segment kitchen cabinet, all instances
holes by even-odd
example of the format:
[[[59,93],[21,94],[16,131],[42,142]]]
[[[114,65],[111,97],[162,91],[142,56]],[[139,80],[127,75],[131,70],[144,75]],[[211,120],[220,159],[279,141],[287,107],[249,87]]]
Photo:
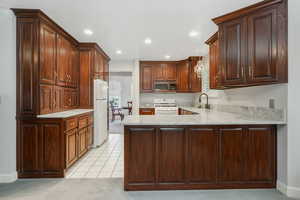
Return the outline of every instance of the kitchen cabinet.
[[[182,61],[179,61],[177,65],[177,92],[189,92],[190,90],[190,85],[189,81],[190,75],[190,66],[188,61],[186,60]]]
[[[155,115],[155,108],[140,108],[139,110],[139,114],[142,115]]]
[[[155,64],[153,64],[153,71],[154,81],[172,81],[176,80],[176,63],[172,62],[158,62]]]
[[[66,133],[66,167],[68,167],[72,165],[78,158],[78,154],[77,153],[78,149],[77,142],[78,138],[77,137],[77,130],[76,128],[67,132]]]
[[[205,43],[208,45],[209,45],[209,83],[210,89],[222,89],[221,84],[221,79],[220,81],[221,75],[219,64],[219,45],[218,32],[215,33],[215,34],[208,39]]]
[[[124,159],[125,157],[124,186],[125,190],[152,190],[205,189],[221,189],[264,188],[276,188],[276,125],[216,125],[212,126],[206,125],[167,125],[125,125],[124,130]]]
[[[185,93],[192,92],[201,92],[202,88],[201,80],[202,79],[198,78],[197,74],[194,70],[194,68],[197,64],[198,60],[199,62],[200,57],[190,57],[186,60],[180,61],[177,63],[177,92],[181,92]]]
[[[152,76],[153,70],[153,66],[151,65],[145,64],[141,64],[140,71],[140,91],[144,93],[148,93],[153,91],[153,74]]]
[[[159,128],[159,145],[158,143],[160,155],[157,159],[158,163],[159,163],[158,182],[162,184],[166,183],[171,184],[183,184],[185,180],[185,172],[186,164],[185,159],[186,161],[186,152],[185,154],[186,146],[185,135],[184,128],[179,128],[175,127],[169,128]]]
[[[67,169],[73,165],[77,160],[87,152],[91,148],[87,141],[87,135],[89,128],[93,126],[92,116],[94,112],[90,112],[78,115],[67,118],[40,118],[20,120],[18,122],[18,126],[20,127],[18,135],[18,140],[23,144],[17,147],[18,161],[18,166],[17,166],[19,178],[63,178]],[[87,119],[88,123],[81,123],[81,128],[79,125],[81,119]],[[89,136],[93,137],[92,128]]]
[[[189,78],[190,84],[190,92],[200,92],[202,91],[202,87],[201,78],[199,78],[197,74],[194,70],[194,68],[197,64],[198,60],[199,62],[199,57],[191,57],[189,58],[190,72],[190,80]]]
[[[80,91],[80,100],[79,100],[81,108],[93,108],[94,94],[94,79],[99,79],[104,80],[108,82],[109,66],[109,61],[110,59],[102,50],[96,43],[79,43],[80,67],[80,81],[79,85]]]
[[[54,30],[50,27],[44,24],[41,24],[40,39],[40,83],[47,84],[53,84],[55,83],[56,65],[56,52],[57,48],[56,43],[57,34],[55,30]]]
[[[53,86],[51,85],[40,85],[40,113],[42,114],[46,114],[52,112],[53,104],[53,99],[52,101],[53,93]]]
[[[58,112],[63,111],[64,108],[63,103],[64,92],[64,88],[59,86],[53,86],[53,98],[52,96],[53,104],[53,108],[52,112]]]
[[[68,88],[64,88],[64,97],[63,101],[64,103],[63,105],[65,110],[73,109],[77,107],[78,105],[78,91],[76,89]]]
[[[219,65],[221,72],[221,84],[225,87],[240,87],[270,84],[283,83],[287,83],[287,73],[288,69],[287,62],[287,0],[280,1],[264,1],[222,16],[212,20],[219,26],[219,50],[220,56],[219,61]]]

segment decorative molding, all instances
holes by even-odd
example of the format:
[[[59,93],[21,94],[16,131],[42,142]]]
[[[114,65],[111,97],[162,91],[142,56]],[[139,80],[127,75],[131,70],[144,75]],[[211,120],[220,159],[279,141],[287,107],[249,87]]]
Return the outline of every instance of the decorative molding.
[[[4,174],[0,174],[0,183],[9,183],[13,182],[17,180],[17,173],[15,170],[15,172]]]
[[[300,199],[300,188],[289,186],[282,182],[278,181],[277,182],[277,187],[276,187],[278,191],[279,191],[283,194],[291,198]]]

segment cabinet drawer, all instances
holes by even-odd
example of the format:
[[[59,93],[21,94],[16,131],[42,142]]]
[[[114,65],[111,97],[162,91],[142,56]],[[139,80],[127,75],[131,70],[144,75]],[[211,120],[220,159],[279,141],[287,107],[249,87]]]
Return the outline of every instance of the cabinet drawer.
[[[140,108],[139,113],[141,115],[154,115],[155,113],[155,109],[153,108]]]
[[[80,117],[79,120],[79,126],[78,124],[79,129],[83,128],[87,126],[88,126],[89,122],[89,116],[83,116],[85,117]]]
[[[65,131],[67,131],[73,129],[77,127],[77,122],[78,122],[77,118],[74,118],[66,120],[66,127],[65,125],[66,129]]]

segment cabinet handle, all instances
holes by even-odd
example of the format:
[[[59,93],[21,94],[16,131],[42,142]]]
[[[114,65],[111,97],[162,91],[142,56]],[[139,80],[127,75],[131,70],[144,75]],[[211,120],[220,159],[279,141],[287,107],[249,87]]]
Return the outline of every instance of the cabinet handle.
[[[249,72],[248,71],[250,78],[252,76],[253,70],[252,66],[250,65],[248,68]]]

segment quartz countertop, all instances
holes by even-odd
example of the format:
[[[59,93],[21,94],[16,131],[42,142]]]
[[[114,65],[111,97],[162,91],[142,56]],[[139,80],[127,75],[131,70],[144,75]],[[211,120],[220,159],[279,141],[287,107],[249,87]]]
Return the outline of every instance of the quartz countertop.
[[[256,119],[248,118],[242,115],[212,110],[201,109],[194,107],[179,107],[183,109],[194,112],[199,114],[191,115],[137,115],[127,116],[123,122],[124,125],[238,125],[242,124],[249,125],[253,125],[258,124],[256,125],[265,124],[263,125],[272,124],[286,124],[286,121],[280,121],[261,119]]]
[[[74,110],[69,110],[67,111],[54,113],[41,115],[38,115],[37,118],[66,118],[82,114],[88,113],[93,111],[93,109],[72,109]]]

